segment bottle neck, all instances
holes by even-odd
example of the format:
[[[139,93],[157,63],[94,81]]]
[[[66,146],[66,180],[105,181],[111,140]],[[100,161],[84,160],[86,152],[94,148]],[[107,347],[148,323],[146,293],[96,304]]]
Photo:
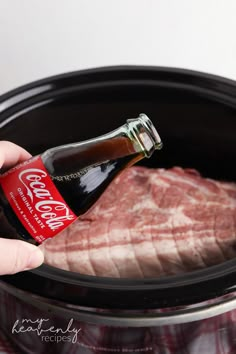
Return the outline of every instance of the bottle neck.
[[[150,128],[146,126],[146,120],[141,118],[133,120],[128,120],[126,124],[111,132],[102,136],[83,142],[65,145],[50,149],[41,155],[44,164],[58,190],[76,215],[80,215],[90,208],[105,190],[115,177],[126,168],[134,164],[146,156],[149,158],[159,142]]]
[[[131,134],[127,129],[126,124],[110,133],[84,142],[64,145],[47,150],[42,155],[43,162],[50,159],[55,168],[58,165],[63,166],[66,171],[68,166],[71,171],[72,164],[76,170],[92,165],[110,160],[115,160],[123,157],[135,155],[138,153],[143,157],[145,156],[141,146],[134,138],[131,138]],[[68,165],[68,160],[70,161]]]
[[[42,156],[43,161],[47,160],[48,164],[51,163],[51,170],[56,172],[64,168],[65,173],[70,173],[79,169],[111,160],[115,160],[129,156],[132,160],[134,156],[139,155],[139,160],[145,157],[150,157],[155,150],[156,149],[160,149],[162,145],[160,138],[149,118],[145,114],[141,114],[138,118],[127,120],[126,124],[115,130],[109,133],[93,139],[82,142],[64,145],[47,150]]]

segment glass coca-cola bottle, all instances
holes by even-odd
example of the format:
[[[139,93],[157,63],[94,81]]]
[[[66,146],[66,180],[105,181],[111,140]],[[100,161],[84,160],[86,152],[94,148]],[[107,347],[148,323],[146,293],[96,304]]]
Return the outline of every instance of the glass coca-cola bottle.
[[[150,119],[145,114],[141,114],[135,119],[128,119],[126,124],[115,130],[102,136],[82,142],[64,145],[52,148],[14,167],[0,176],[0,204],[2,209],[0,217],[0,236],[19,238],[35,244],[39,244],[56,235],[73,222],[81,215],[87,212],[98,199],[106,188],[121,171],[145,157],[150,157],[155,150],[161,148],[162,144],[159,136]]]

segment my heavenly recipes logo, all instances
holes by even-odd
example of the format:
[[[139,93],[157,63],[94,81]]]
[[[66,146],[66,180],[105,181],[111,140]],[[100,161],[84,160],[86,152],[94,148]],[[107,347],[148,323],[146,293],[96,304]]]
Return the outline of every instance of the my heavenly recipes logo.
[[[25,318],[20,320],[16,320],[12,328],[12,334],[20,335],[23,334],[32,335],[32,332],[41,338],[42,342],[61,343],[65,342],[69,342],[85,349],[95,351],[100,353],[104,352],[115,353],[134,353],[153,353],[153,347],[148,345],[141,347],[134,344],[128,347],[121,347],[120,345],[114,344],[110,341],[110,347],[104,346],[98,340],[97,344],[97,337],[93,338],[92,335],[95,332],[88,327],[84,327],[89,330],[91,335],[86,335],[87,340],[84,343],[81,328],[76,328],[73,324],[73,319],[69,320],[68,324],[65,324],[63,328],[50,325],[49,319],[45,319],[41,318],[34,320]],[[119,338],[122,343],[122,335],[120,336],[116,336],[113,338]],[[118,329],[114,329],[115,332]],[[124,334],[124,335],[126,339],[126,334]],[[106,338],[104,338],[104,339],[106,343]]]
[[[53,343],[67,342],[76,343],[78,339],[78,335],[82,328],[73,327],[73,319],[70,319],[67,325],[63,328],[55,328],[55,326],[51,326],[48,319],[41,318],[36,320],[28,319],[20,319],[22,320],[17,319],[14,324],[12,328],[12,334],[29,333],[35,333],[40,336],[42,341],[47,342],[55,342]]]

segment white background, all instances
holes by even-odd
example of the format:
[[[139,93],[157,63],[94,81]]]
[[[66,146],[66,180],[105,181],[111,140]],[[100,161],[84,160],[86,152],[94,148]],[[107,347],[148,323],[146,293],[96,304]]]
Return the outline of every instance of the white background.
[[[40,78],[60,73],[86,68],[109,65],[132,64],[156,65],[188,68],[221,75],[229,78],[236,79],[236,0],[46,0],[0,0],[0,94],[18,86]]]

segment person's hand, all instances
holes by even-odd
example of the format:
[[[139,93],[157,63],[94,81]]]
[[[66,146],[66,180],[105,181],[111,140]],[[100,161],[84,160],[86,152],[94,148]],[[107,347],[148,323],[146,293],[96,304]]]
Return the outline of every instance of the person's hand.
[[[41,250],[37,247],[31,244],[24,241],[18,240],[0,238],[0,275],[7,274],[13,274],[21,271],[30,269],[35,268],[41,265],[44,259],[44,256]],[[9,168],[21,162],[30,158],[31,156],[27,151],[13,143],[5,141],[0,141],[0,168]],[[7,237],[11,235],[6,235]]]

